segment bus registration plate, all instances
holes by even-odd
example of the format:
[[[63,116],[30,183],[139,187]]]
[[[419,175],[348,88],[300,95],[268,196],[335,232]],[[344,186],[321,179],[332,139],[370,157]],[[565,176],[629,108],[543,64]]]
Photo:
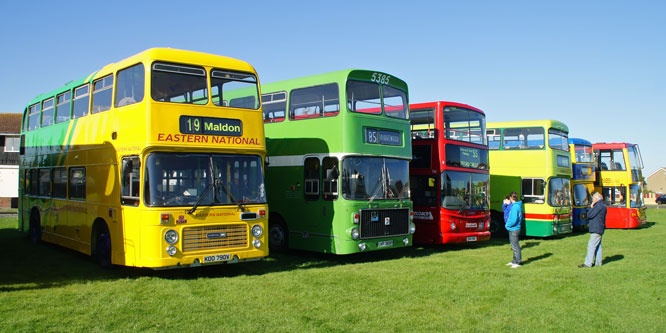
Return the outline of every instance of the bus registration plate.
[[[477,228],[477,223],[471,223],[467,222],[466,224],[466,228]]]
[[[466,238],[467,243],[468,242],[477,241],[477,236],[470,236]]]
[[[390,241],[381,241],[377,243],[377,247],[379,248],[383,247],[392,246],[393,244],[393,240],[388,240]]]
[[[216,255],[204,256],[204,263],[209,263],[222,261],[226,261],[230,260],[230,254],[220,254]]]

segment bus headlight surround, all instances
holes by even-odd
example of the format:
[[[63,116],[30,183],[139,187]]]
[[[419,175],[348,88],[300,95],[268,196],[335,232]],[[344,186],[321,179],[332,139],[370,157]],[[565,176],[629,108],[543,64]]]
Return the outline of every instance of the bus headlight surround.
[[[360,235],[358,228],[353,228],[351,231],[351,238],[354,240],[358,240]]]
[[[405,246],[409,245],[409,240],[406,236],[403,240],[403,242]]]
[[[178,242],[179,236],[177,231],[172,229],[170,229],[165,232],[165,237],[164,235],[165,241],[169,244],[175,244]]]
[[[166,251],[169,256],[172,256],[176,255],[177,251],[177,248],[175,246],[171,245],[167,247]]]
[[[414,223],[410,223],[410,234],[414,234],[416,230],[416,225]]]
[[[358,246],[360,251],[362,252],[366,250],[367,246],[365,243],[359,243],[359,245]]]
[[[259,249],[262,245],[262,243],[260,239],[257,239],[253,240],[253,246],[257,249]]]
[[[451,222],[450,226],[451,230],[455,230],[456,229],[456,225],[455,222]]]
[[[259,225],[257,224],[252,227],[252,235],[257,238],[261,237],[263,233],[263,228]]]

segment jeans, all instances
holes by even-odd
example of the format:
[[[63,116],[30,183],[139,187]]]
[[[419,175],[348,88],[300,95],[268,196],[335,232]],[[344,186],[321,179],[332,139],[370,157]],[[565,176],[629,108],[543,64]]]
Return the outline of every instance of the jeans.
[[[593,261],[595,266],[602,266],[602,235],[597,233],[591,233],[587,249],[587,253],[584,264],[589,267],[592,267]]]
[[[516,264],[520,264],[522,260],[521,249],[519,242],[519,240],[520,230],[516,230],[514,231],[509,231],[509,237],[511,245],[511,248],[513,252],[513,258],[512,263]]]

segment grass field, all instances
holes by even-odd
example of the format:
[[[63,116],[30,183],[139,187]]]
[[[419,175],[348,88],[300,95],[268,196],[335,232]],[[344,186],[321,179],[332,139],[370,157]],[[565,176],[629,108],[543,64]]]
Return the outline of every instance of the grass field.
[[[420,247],[339,257],[302,252],[274,253],[265,261],[168,271],[155,271],[129,268],[101,269],[83,255],[52,245],[34,245],[16,230],[16,218],[0,218],[0,331],[233,331],[438,331],[453,330],[476,331],[611,331],[666,332],[666,209],[648,209],[648,224],[634,230],[608,230],[603,239],[605,266],[588,269],[576,268],[584,259],[588,234],[577,234],[548,239],[529,238],[521,240],[525,265],[515,270],[503,265],[511,260],[511,251],[506,238],[474,245]]]

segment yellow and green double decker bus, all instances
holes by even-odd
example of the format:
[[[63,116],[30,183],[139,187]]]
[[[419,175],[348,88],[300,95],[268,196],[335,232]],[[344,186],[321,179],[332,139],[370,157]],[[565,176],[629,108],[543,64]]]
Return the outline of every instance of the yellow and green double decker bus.
[[[93,256],[102,266],[117,265],[156,268],[164,268],[255,260],[267,256],[267,206],[263,180],[263,163],[266,151],[257,75],[252,66],[240,60],[214,55],[182,50],[154,48],[106,66],[87,76],[29,101],[24,113],[20,148],[19,229],[28,232],[34,242],[44,241],[57,244]]]
[[[526,236],[545,237],[572,232],[570,191],[571,167],[568,139],[568,128],[564,123],[554,120],[492,122],[487,124],[487,134],[490,156],[490,170],[491,214],[493,218],[491,232],[503,232],[504,225],[502,209],[502,202],[505,196],[514,191],[522,195],[525,222],[521,225]]]
[[[363,70],[343,70],[334,72],[262,85],[262,98],[268,153],[266,183],[270,211],[269,244],[275,248],[293,248],[327,253],[342,254],[411,246],[414,229],[410,196],[409,173],[411,149],[407,83],[387,73]]]

